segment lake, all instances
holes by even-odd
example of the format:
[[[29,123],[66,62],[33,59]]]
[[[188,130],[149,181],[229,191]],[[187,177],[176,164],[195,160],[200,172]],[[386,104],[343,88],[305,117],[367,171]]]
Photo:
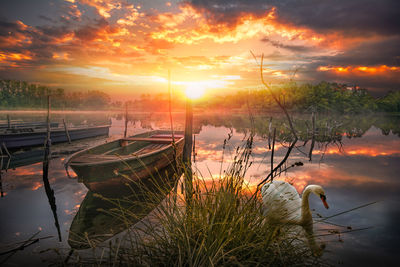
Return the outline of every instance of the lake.
[[[316,234],[321,233],[320,239],[326,246],[323,257],[331,264],[343,266],[395,266],[398,258],[398,245],[400,241],[400,229],[397,224],[400,219],[400,117],[370,114],[362,116],[316,116],[312,162],[309,158],[312,132],[312,121],[309,115],[296,115],[294,121],[300,139],[289,157],[287,166],[300,160],[305,166],[291,168],[275,179],[290,181],[300,193],[307,184],[318,184],[324,187],[330,207],[327,211],[316,196],[310,196],[310,205],[317,220],[319,215],[329,217],[376,201],[376,203],[330,218],[327,223],[319,223],[315,225]],[[27,240],[39,231],[38,237],[45,238],[10,257],[5,261],[4,266],[47,264],[63,258],[69,252],[68,231],[74,218],[88,192],[87,188],[74,177],[67,177],[63,163],[64,158],[77,150],[119,138],[123,135],[124,123],[122,114],[110,112],[70,112],[62,113],[54,112],[51,120],[60,122],[64,119],[73,124],[99,124],[112,121],[109,137],[89,139],[74,142],[70,145],[62,144],[52,146],[53,156],[50,165],[49,180],[55,196],[62,241],[58,241],[54,218],[42,181],[42,162],[2,171],[1,182],[3,195],[0,199],[0,253],[8,250],[10,246]],[[253,124],[247,114],[199,114],[194,117],[195,148],[196,154],[193,164],[196,173],[205,179],[218,178],[232,161],[236,148],[249,133],[251,128],[256,132],[251,159],[253,163],[246,176],[246,181],[251,189],[268,175],[270,168],[269,129],[277,128],[274,163],[275,167],[285,154],[291,137],[287,121],[283,117],[275,115],[255,115]],[[164,113],[136,113],[129,115],[128,135],[151,129],[169,128],[169,117]],[[45,121],[45,112],[12,112],[10,117],[27,121]],[[174,113],[174,129],[184,129],[184,114]],[[224,150],[223,145],[229,134],[233,134]],[[0,114],[0,120],[5,120],[7,112]],[[7,255],[0,255],[0,261],[6,260]]]

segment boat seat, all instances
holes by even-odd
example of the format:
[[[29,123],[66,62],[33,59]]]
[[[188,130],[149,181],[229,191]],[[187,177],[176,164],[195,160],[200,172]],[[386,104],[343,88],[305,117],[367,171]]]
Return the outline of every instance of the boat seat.
[[[100,154],[101,155],[93,154],[84,154],[74,159],[71,163],[88,163],[97,162],[100,160],[105,160],[114,158],[114,156],[110,155],[105,156]]]
[[[173,141],[172,138],[145,138],[137,137],[134,137],[130,138],[124,138],[120,140],[125,141],[138,141],[147,142],[163,144],[169,144]]]
[[[159,149],[165,146],[167,144],[151,144],[147,146],[146,146],[139,150],[134,152],[135,153],[131,153],[131,155],[136,155],[145,154]]]
[[[165,138],[172,139],[172,135],[170,134],[154,134],[156,135],[152,135],[151,138]],[[184,137],[184,135],[179,134],[175,134],[174,137],[176,139],[180,139]]]

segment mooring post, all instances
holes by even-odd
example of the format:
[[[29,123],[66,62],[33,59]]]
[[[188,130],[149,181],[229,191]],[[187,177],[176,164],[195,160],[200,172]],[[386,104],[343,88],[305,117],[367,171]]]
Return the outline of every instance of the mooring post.
[[[193,186],[191,161],[192,145],[192,138],[193,116],[193,112],[192,101],[187,97],[186,104],[186,110],[185,133],[185,141],[184,146],[183,157],[185,176],[185,185],[186,193],[185,195],[187,208],[189,209],[189,213],[190,215],[193,195]]]
[[[268,146],[270,150],[271,148],[271,140],[272,124],[272,117],[270,117],[269,125],[268,130]]]
[[[11,128],[11,123],[9,114],[7,114],[7,124],[8,128]]]
[[[0,189],[1,197],[4,197],[3,189],[2,184],[2,169],[0,169]]]
[[[169,103],[169,112],[170,122],[172,138],[173,143],[175,143],[174,132],[173,124],[172,113],[172,98],[171,81],[171,74],[169,69],[168,72],[168,85]]]
[[[275,146],[276,132],[276,128],[274,128],[273,135],[272,143],[271,160],[270,166],[271,168],[270,173],[271,171],[271,181],[273,181],[273,177],[274,163],[274,152]]]
[[[68,140],[68,143],[71,144],[71,140],[67,126],[66,121],[65,123],[65,119],[63,119],[63,123],[65,130],[66,135]]]
[[[5,156],[4,154],[3,156],[3,152],[1,146],[0,147],[0,187],[1,197],[3,197],[3,193],[2,180],[2,176],[3,164],[3,160]]]
[[[46,119],[47,125],[47,132],[45,141],[44,146],[45,151],[44,151],[43,170],[43,175],[47,175],[46,176],[47,179],[48,168],[48,164],[50,151],[51,141],[50,136],[51,138],[50,127],[50,95],[48,95],[47,100],[47,121]]]
[[[193,156],[193,162],[196,163],[196,149],[195,151],[196,147],[196,134],[194,134],[193,137],[193,152],[192,150]]]
[[[127,136],[127,132],[128,120],[128,102],[125,102],[125,123],[124,138],[128,137]]]
[[[61,236],[60,226],[58,220],[56,202],[54,194],[54,192],[51,188],[48,177],[50,152],[51,141],[50,116],[50,95],[48,95],[47,102],[47,134],[44,146],[43,172],[43,181],[45,190],[53,215],[55,221],[55,225],[58,233],[58,237],[60,242],[62,241]]]
[[[0,161],[0,187],[1,197],[3,197],[2,179],[2,175],[3,163],[3,157],[4,157],[1,147],[0,148],[0,158],[1,156]]]
[[[312,155],[315,144],[315,113],[313,110],[312,115],[312,141],[310,146],[309,157],[309,161],[312,161]]]

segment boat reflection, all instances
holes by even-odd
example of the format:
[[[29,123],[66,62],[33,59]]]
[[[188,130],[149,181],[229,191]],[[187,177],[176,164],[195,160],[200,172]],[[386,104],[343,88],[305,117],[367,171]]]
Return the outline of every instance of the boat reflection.
[[[172,188],[181,175],[181,172],[176,168],[176,164],[173,163],[158,171],[158,173],[144,178],[139,181],[115,184],[112,180],[108,186],[104,181],[101,187],[96,187],[96,192],[89,190],[71,224],[69,233],[68,244],[74,249],[86,249],[97,245],[102,242],[127,229],[141,220],[163,200],[167,194]],[[84,184],[90,189],[90,184]]]
[[[13,153],[9,155],[7,154],[3,155],[3,160],[1,166],[1,170],[15,169],[19,167],[20,167],[37,163],[42,161],[44,156],[44,149],[32,149],[34,150],[24,151],[18,151]]]

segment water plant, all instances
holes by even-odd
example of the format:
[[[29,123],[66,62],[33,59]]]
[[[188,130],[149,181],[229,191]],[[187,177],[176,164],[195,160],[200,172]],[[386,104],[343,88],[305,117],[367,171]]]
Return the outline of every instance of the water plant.
[[[143,190],[140,199],[133,200],[129,206],[148,205],[145,211],[154,210],[137,224],[138,214],[120,204],[120,202],[109,199],[114,205],[113,214],[128,228],[124,234],[110,244],[97,244],[90,262],[87,256],[83,259],[77,252],[73,253],[69,261],[84,264],[95,263],[101,265],[113,264],[139,266],[226,266],[269,265],[273,266],[296,265],[323,265],[322,261],[312,253],[305,240],[299,237],[298,232],[267,223],[262,212],[260,199],[252,195],[251,190],[244,181],[245,174],[252,163],[251,158],[253,142],[253,134],[249,133],[240,146],[236,146],[232,161],[223,173],[221,178],[216,179],[203,177],[198,171],[193,180],[193,196],[189,208],[185,200],[186,190],[176,190],[184,184],[177,184],[175,190],[160,181],[171,181],[168,175],[175,175],[188,172],[184,164],[177,164],[172,173],[159,172],[156,177],[148,180],[152,183],[151,190],[146,190],[146,186],[137,186],[131,191],[138,195],[138,189]]]

